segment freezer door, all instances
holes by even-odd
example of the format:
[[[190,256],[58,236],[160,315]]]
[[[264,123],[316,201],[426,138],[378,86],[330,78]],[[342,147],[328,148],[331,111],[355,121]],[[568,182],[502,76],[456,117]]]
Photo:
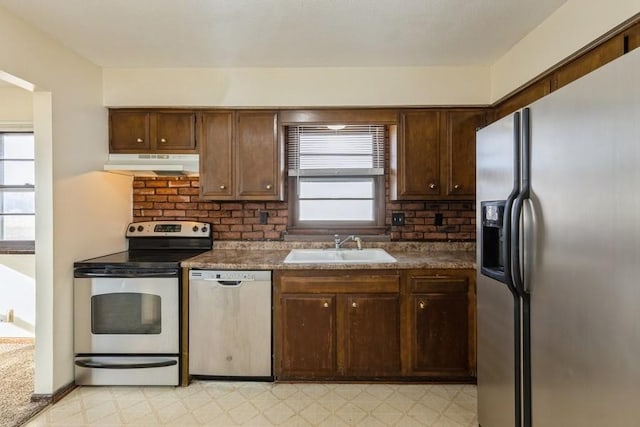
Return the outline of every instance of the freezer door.
[[[514,298],[505,284],[482,274],[478,267],[477,287],[478,403],[479,424],[484,427],[513,427],[515,418],[514,333]],[[478,244],[477,265],[481,266],[481,250],[484,246],[482,240],[481,201],[505,200],[512,190],[514,179],[514,130],[513,117],[506,117],[477,133],[477,228]]]
[[[531,200],[525,212],[526,278],[531,296],[532,370],[533,426],[637,426],[640,422],[640,371],[638,364],[640,353],[640,285],[640,118],[640,49],[637,49],[532,105]],[[483,427],[497,425],[483,421]]]

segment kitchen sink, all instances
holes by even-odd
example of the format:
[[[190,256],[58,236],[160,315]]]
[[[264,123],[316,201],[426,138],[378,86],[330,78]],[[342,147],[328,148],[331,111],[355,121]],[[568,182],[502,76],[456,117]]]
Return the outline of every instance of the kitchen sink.
[[[295,249],[291,250],[283,262],[288,264],[293,263],[330,264],[335,263],[341,264],[356,263],[395,263],[397,260],[383,249],[373,248],[359,250],[357,249]]]

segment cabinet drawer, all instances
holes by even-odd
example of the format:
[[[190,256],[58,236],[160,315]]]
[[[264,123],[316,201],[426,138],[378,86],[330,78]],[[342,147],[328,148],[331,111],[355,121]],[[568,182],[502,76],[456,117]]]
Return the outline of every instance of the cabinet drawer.
[[[280,291],[283,293],[311,293],[315,294],[320,293],[399,293],[400,281],[399,276],[395,275],[382,276],[366,275],[352,275],[346,274],[341,276],[329,277],[325,276],[319,277],[281,277]]]
[[[452,292],[457,292],[466,293],[468,290],[468,280],[463,277],[430,276],[421,277],[412,277],[410,292],[415,293]]]

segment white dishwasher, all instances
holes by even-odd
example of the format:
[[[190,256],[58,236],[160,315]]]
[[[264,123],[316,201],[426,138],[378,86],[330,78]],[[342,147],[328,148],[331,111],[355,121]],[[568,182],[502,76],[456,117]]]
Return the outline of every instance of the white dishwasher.
[[[270,271],[231,271],[199,270],[191,269],[189,273],[189,374],[197,377],[250,379],[264,381],[273,380],[272,335],[272,285]]]

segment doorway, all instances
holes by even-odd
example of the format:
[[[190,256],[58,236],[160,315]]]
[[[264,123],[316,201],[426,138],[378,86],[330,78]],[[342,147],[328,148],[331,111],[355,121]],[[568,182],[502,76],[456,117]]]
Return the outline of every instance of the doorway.
[[[47,402],[31,402],[35,380],[35,327],[36,319],[35,242],[35,141],[33,129],[33,93],[0,80],[0,97],[4,101],[0,107],[0,376],[4,379],[0,385],[0,425],[19,425],[45,406]]]

